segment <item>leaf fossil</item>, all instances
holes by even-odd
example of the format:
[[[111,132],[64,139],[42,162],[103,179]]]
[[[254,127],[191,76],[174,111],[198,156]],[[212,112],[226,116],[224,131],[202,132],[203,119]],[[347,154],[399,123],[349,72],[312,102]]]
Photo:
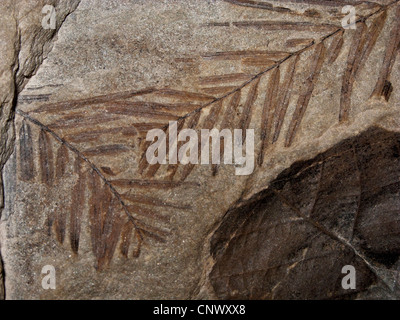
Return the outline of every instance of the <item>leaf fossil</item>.
[[[230,210],[212,237],[210,249],[214,262],[209,278],[217,297],[221,299],[332,299],[374,296],[373,290],[380,290],[388,297],[399,297],[399,287],[400,227],[399,223],[400,193],[400,134],[373,127],[359,136],[344,141],[312,160],[296,163],[277,177],[268,188]],[[346,264],[356,268],[356,290],[344,290],[340,282],[344,276],[341,271]]]

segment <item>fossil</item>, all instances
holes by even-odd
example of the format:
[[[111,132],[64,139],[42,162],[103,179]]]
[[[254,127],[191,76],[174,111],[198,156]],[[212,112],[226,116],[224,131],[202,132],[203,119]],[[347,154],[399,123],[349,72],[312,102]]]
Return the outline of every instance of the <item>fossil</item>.
[[[397,180],[396,171],[384,172],[397,165],[398,121],[394,115],[398,113],[400,10],[399,1],[259,1],[235,0],[132,3],[105,9],[106,4],[96,0],[82,0],[75,14],[66,20],[51,55],[17,98],[15,120],[16,140],[14,153],[5,169],[5,207],[1,224],[2,250],[10,297],[49,297],[90,298],[94,296],[128,298],[192,297],[243,298],[318,298],[397,297],[397,250],[396,234],[384,240],[381,234],[367,227],[369,223],[379,223],[378,231],[384,231],[387,225],[395,226],[395,210],[382,210],[385,218],[373,220],[364,194],[374,192],[377,185],[385,191],[374,200],[377,206],[394,205],[396,188],[378,184],[387,176]],[[177,131],[210,129],[253,129],[255,134],[255,171],[248,177],[235,177],[233,166],[160,163],[150,164],[145,157],[151,141],[145,141],[148,130],[159,129],[165,133],[166,146],[182,147],[184,142],[169,134],[171,123],[176,123]],[[35,272],[44,263],[54,263],[64,276],[59,281],[59,291],[42,293],[33,285],[39,281]],[[357,290],[349,293],[340,289],[340,267],[354,263],[358,277]],[[357,8],[356,30],[342,28],[341,8],[349,4]],[[313,273],[318,278],[314,287],[309,285]],[[312,274],[311,265],[317,258],[320,262]],[[392,193],[394,203],[384,202]],[[98,3],[99,7],[88,10],[92,3]],[[220,144],[220,155],[224,154],[224,144]],[[364,163],[356,158],[369,156]],[[84,23],[87,34],[80,31]],[[254,235],[246,239],[247,230]],[[30,252],[24,264],[25,252]]]

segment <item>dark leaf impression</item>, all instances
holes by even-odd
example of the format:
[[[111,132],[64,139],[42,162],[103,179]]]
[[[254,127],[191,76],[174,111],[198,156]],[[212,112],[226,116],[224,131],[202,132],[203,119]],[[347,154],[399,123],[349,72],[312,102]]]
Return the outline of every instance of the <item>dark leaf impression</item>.
[[[228,212],[219,228],[212,237],[211,250],[215,263],[209,277],[216,294],[220,299],[333,299],[375,297],[377,290],[386,297],[395,297],[398,284],[397,263],[400,253],[400,134],[373,128],[352,139],[348,139],[312,160],[295,164],[271,183],[270,187]],[[356,271],[356,289],[343,289],[342,280],[344,276],[341,269],[346,265],[352,265]]]

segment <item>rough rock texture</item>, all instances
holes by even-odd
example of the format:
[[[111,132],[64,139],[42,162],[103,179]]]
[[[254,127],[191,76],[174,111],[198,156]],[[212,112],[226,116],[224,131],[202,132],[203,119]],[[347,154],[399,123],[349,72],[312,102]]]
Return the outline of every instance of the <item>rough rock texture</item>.
[[[65,20],[52,50],[38,72],[18,95],[15,151],[4,169],[5,207],[0,227],[7,296],[11,299],[158,298],[397,298],[398,191],[399,89],[400,5],[398,1],[278,1],[216,0],[112,1],[82,0],[76,11]],[[172,120],[178,120],[178,129],[255,129],[255,170],[250,176],[236,176],[234,165],[149,165],[144,155],[149,145],[145,140],[148,129],[161,128],[167,132]],[[341,266],[353,263],[358,273],[356,290],[344,292],[340,286]],[[354,3],[357,14],[357,29],[341,28],[342,6]],[[54,265],[58,283],[55,290],[43,290],[41,270],[44,265]]]
[[[75,9],[80,0],[70,0],[66,1],[52,0],[48,1],[42,0],[29,1],[19,0],[5,0],[0,3],[0,22],[2,26],[0,33],[0,41],[1,45],[0,58],[0,138],[0,173],[13,148],[13,142],[15,137],[13,123],[13,114],[16,96],[23,89],[29,78],[33,76],[51,48],[51,41],[67,15]],[[55,29],[44,29],[42,26],[42,20],[44,16],[42,9],[45,5],[53,5],[56,11],[56,22]],[[0,264],[0,280],[2,277],[1,262]],[[3,201],[1,197],[0,202],[0,209],[2,208]],[[0,288],[0,298],[3,297],[3,292]],[[2,182],[0,188],[0,194],[2,194]]]

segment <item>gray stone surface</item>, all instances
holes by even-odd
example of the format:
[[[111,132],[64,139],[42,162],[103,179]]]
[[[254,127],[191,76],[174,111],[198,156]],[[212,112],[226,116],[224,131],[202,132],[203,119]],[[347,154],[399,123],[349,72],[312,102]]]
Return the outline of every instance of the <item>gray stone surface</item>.
[[[34,75],[43,60],[47,55],[51,48],[51,41],[67,15],[74,10],[79,2],[78,0],[58,1],[59,0],[44,1],[34,0],[36,1],[6,0],[1,2],[0,7],[0,22],[3,27],[0,32],[0,40],[2,48],[0,52],[0,106],[1,110],[0,119],[0,172],[13,149],[13,142],[15,137],[13,123],[13,113],[15,106],[15,101],[18,93],[23,89],[29,78]],[[41,23],[43,18],[42,9],[45,4],[52,5],[56,8],[56,24],[55,29],[45,30]],[[4,295],[0,290],[0,298]]]
[[[391,132],[399,132],[399,49],[400,34],[398,1],[368,1],[355,3],[358,21],[356,30],[343,30],[341,26],[343,1],[322,1],[317,5],[312,1],[204,1],[197,0],[181,1],[116,1],[82,0],[76,10],[64,21],[51,51],[44,62],[28,49],[37,36],[27,34],[21,44],[27,43],[24,49],[12,51],[10,61],[16,61],[16,51],[26,68],[9,70],[19,88],[15,125],[17,136],[14,152],[4,169],[5,207],[0,225],[7,297],[13,299],[146,299],[154,298],[184,299],[225,297],[213,282],[215,266],[224,263],[212,256],[211,240],[234,207],[245,205],[294,163],[312,159],[343,141],[376,126]],[[255,129],[255,170],[250,176],[236,176],[233,165],[173,165],[149,166],[144,156],[147,146],[144,140],[150,128],[167,128],[170,120],[178,120],[182,128]],[[55,290],[43,290],[41,269],[47,264],[56,268],[57,285]],[[9,109],[11,113],[15,88],[8,87]],[[72,2],[60,11],[71,12],[76,2]],[[5,160],[14,146],[9,144]],[[268,245],[268,237],[260,236],[262,240]]]

